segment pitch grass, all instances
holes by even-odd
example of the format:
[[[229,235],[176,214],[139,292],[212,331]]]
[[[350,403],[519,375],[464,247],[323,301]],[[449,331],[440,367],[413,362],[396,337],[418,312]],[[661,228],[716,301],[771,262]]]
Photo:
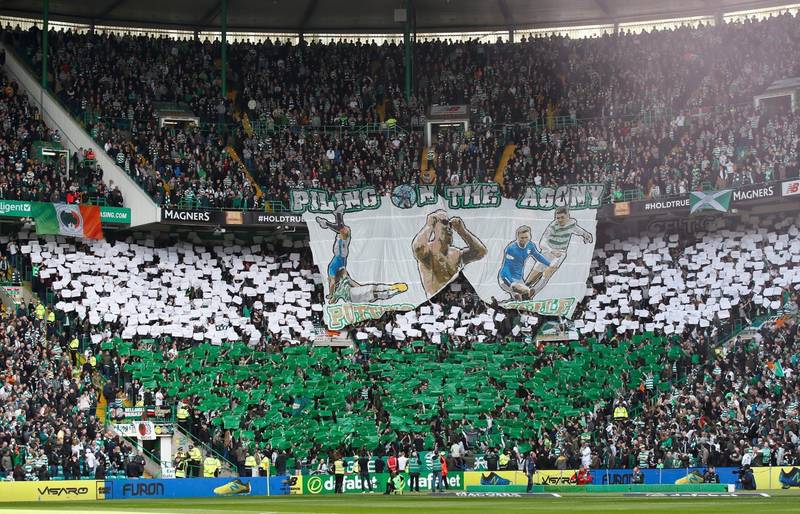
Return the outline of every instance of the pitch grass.
[[[469,513],[572,513],[576,512],[607,513],[635,512],[704,514],[709,513],[753,514],[763,512],[800,513],[800,493],[793,491],[769,491],[770,497],[725,497],[659,498],[625,497],[613,494],[563,494],[561,498],[541,496],[517,498],[476,498],[430,497],[426,495],[410,495],[385,497],[381,495],[305,496],[258,498],[227,498],[155,500],[129,500],[86,502],[60,502],[0,503],[0,511],[18,514],[42,514],[54,512],[104,514],[167,514],[240,513],[351,514],[374,513],[390,514]]]

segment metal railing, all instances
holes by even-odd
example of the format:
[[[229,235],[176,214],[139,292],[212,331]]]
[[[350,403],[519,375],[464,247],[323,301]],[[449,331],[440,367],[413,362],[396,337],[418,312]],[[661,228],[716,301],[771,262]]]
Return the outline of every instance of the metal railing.
[[[410,132],[398,125],[390,127],[383,123],[352,124],[348,123],[337,125],[322,125],[318,126],[309,124],[295,124],[268,122],[261,120],[250,121],[254,136],[263,138],[268,135],[272,135],[287,130],[291,130],[297,133],[319,133],[323,135],[334,135],[339,137],[356,134],[364,135],[383,134],[407,133]]]
[[[226,467],[234,473],[238,475],[238,466],[232,462],[214,449],[211,444],[204,443],[198,439],[190,432],[180,427],[176,423],[175,428],[175,433],[185,437],[195,446],[201,448],[204,454],[210,454],[221,461],[223,467]]]

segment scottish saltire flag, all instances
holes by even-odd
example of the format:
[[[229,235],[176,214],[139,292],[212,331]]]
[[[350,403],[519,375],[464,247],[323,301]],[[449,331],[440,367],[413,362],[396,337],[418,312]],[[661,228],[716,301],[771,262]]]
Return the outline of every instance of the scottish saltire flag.
[[[690,214],[705,210],[713,210],[721,212],[729,212],[732,190],[723,190],[721,191],[710,191],[706,192],[700,191],[690,192]]]

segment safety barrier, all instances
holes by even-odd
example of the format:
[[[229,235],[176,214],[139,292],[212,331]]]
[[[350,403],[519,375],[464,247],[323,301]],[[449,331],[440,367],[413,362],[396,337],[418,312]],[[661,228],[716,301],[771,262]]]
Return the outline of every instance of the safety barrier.
[[[691,485],[704,483],[702,477],[707,468],[654,469],[648,468],[642,470],[644,485]],[[528,478],[522,471],[484,471],[482,472],[468,472],[464,473],[465,486],[470,490],[475,486],[527,486]],[[620,486],[633,484],[633,469],[598,469],[590,471],[591,485],[596,486],[607,486],[611,485]],[[575,476],[578,470],[572,469],[564,470],[537,470],[534,476],[533,485],[538,486],[559,486],[576,487]],[[715,468],[721,484],[735,484],[739,477],[735,472],[738,468],[728,467]]]
[[[105,481],[87,480],[68,480],[64,481],[22,482],[0,482],[0,502],[66,501],[102,500],[106,498],[107,488]]]
[[[317,495],[334,494],[335,478],[332,474],[304,476],[251,477],[233,478],[142,479],[48,481],[44,482],[0,482],[0,502],[99,500],[287,495],[292,494]],[[577,470],[538,470],[534,476],[533,492],[560,492],[617,493],[640,492],[658,493],[681,492],[725,492],[730,484],[740,488],[738,468],[722,467],[716,469],[720,484],[704,484],[702,478],[705,468],[658,469],[642,469],[644,484],[631,484],[633,471],[629,469],[603,469],[590,471],[592,484],[578,486],[573,477]],[[451,491],[521,493],[527,489],[528,478],[522,471],[481,471],[459,472],[451,471],[447,477],[447,488]],[[800,488],[800,467],[787,466],[783,467],[752,467],[756,490]],[[365,485],[360,476],[348,472],[343,479],[343,493],[360,493]],[[369,489],[384,492],[389,477],[387,473],[369,473]],[[431,491],[434,475],[429,472],[419,475],[420,491]],[[404,489],[409,490],[408,478]]]
[[[0,502],[71,501],[166,498],[219,497],[248,496],[269,496],[289,494],[290,480],[288,476],[269,477],[260,477],[232,479],[228,478],[154,479],[81,480],[28,482],[0,482]]]
[[[104,499],[118,500],[123,499],[171,498],[219,497],[284,495],[289,493],[289,482],[286,476],[268,478],[264,477],[220,478],[186,478],[143,480],[119,480],[107,481],[107,491]]]
[[[548,486],[536,485],[532,487],[530,492],[537,493],[560,493],[564,492],[603,493],[662,493],[685,492],[728,492],[729,484],[715,484],[687,484],[683,485],[667,484],[642,485],[638,484],[620,485],[596,485],[580,486],[576,485],[564,486]],[[518,485],[508,486],[467,486],[466,491],[471,492],[488,492],[521,493],[528,492],[526,486]]]

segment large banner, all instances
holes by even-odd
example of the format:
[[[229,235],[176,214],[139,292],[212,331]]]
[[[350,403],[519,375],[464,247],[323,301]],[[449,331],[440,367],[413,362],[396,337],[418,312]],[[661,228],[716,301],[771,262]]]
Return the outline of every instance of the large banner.
[[[413,309],[436,295],[462,272],[484,301],[510,308],[545,315],[570,317],[584,295],[595,241],[597,208],[601,205],[604,189],[602,185],[577,185],[554,188],[530,186],[518,200],[503,198],[498,184],[490,183],[445,187],[440,195],[435,186],[397,186],[387,202],[372,188],[333,193],[317,190],[293,190],[291,197],[291,211],[302,214],[308,227],[314,260],[323,273],[325,294],[324,318],[329,328],[338,329],[361,321],[380,318],[386,312]]]

